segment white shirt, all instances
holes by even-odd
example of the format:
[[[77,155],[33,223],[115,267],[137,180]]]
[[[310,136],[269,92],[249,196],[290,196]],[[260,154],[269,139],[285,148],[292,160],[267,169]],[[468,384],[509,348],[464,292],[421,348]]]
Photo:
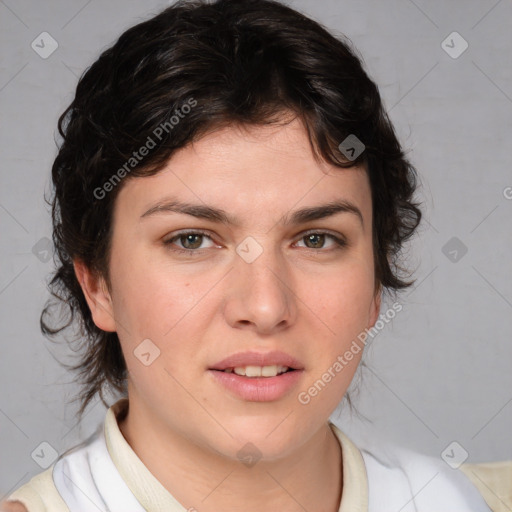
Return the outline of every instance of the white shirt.
[[[34,477],[10,495],[8,500],[18,500],[24,504],[29,512],[127,512],[161,511],[170,512],[194,512],[193,504],[180,504],[152,474],[135,453],[118,428],[117,417],[127,404],[127,399],[123,398],[108,409],[103,426],[85,442],[62,455],[50,468]],[[476,488],[461,471],[451,469],[443,461],[405,450],[394,450],[377,454],[359,450],[335,424],[329,423],[342,448],[343,480],[342,500],[337,512],[491,512]]]

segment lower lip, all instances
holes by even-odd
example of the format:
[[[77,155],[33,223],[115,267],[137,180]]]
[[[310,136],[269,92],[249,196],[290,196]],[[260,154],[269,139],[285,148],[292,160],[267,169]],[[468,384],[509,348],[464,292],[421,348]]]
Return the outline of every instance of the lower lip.
[[[216,370],[209,370],[213,377],[236,396],[247,401],[261,402],[274,401],[280,399],[288,393],[297,385],[303,374],[303,370],[297,370],[286,372],[275,377],[250,377],[240,376],[234,373],[229,373]]]

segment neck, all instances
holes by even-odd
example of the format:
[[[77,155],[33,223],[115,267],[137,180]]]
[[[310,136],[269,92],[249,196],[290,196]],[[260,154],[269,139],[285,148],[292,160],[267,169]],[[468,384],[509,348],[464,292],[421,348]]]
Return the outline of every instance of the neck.
[[[261,460],[251,467],[243,466],[239,461],[231,459],[211,450],[207,450],[152,420],[145,411],[136,411],[131,401],[128,414],[118,416],[118,426],[125,439],[147,468],[171,495],[189,510],[234,512],[241,510],[248,512],[259,512],[263,510],[279,510],[283,512],[303,512],[307,510],[319,512],[337,512],[341,501],[342,485],[342,461],[341,448],[334,433],[327,423],[294,452],[283,458],[271,461]]]

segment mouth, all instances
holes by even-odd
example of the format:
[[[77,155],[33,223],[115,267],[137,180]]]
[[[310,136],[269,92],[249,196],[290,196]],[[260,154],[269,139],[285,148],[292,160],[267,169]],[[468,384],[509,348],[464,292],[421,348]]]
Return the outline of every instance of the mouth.
[[[300,371],[297,369],[279,365],[257,366],[252,366],[229,367],[222,370],[218,369],[211,369],[212,371],[223,372],[229,374],[235,374],[239,376],[252,379],[257,378],[272,378],[291,372]]]
[[[223,370],[209,370],[209,373],[212,377],[215,384],[220,386],[223,391],[227,391],[229,395],[245,402],[270,402],[277,401],[286,397],[295,389],[299,389],[304,371],[302,370],[288,368],[284,371],[280,373],[272,370],[272,375],[265,376],[259,375],[254,376],[240,375],[240,368],[235,367],[232,372],[230,368]],[[250,367],[246,369],[251,373]]]
[[[304,369],[302,363],[292,356],[284,352],[278,351],[262,352],[248,351],[236,353],[218,362],[210,367],[209,370],[221,371],[229,373],[234,373],[241,376],[252,377],[274,377],[280,374]]]
[[[235,398],[250,402],[270,402],[279,400],[286,397],[295,389],[299,387],[305,370],[303,365],[296,359],[288,354],[278,351],[264,353],[252,352],[237,353],[219,362],[207,370],[212,377],[215,384]]]

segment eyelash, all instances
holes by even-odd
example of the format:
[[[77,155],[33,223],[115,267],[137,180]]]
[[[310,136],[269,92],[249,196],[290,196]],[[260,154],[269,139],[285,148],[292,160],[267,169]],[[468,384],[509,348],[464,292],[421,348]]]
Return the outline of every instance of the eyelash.
[[[331,249],[322,249],[306,248],[306,250],[317,252],[329,252],[345,248],[348,244],[345,240],[328,232],[320,230],[311,230],[301,235],[299,239],[300,241],[310,235],[326,235],[332,239],[337,246]],[[199,229],[193,230],[180,232],[171,238],[163,241],[164,245],[170,247],[173,242],[184,236],[192,234],[195,235],[202,235],[212,239],[210,233]],[[185,254],[192,256],[196,254],[202,254],[200,253],[206,249],[190,249],[170,248],[173,252]]]

